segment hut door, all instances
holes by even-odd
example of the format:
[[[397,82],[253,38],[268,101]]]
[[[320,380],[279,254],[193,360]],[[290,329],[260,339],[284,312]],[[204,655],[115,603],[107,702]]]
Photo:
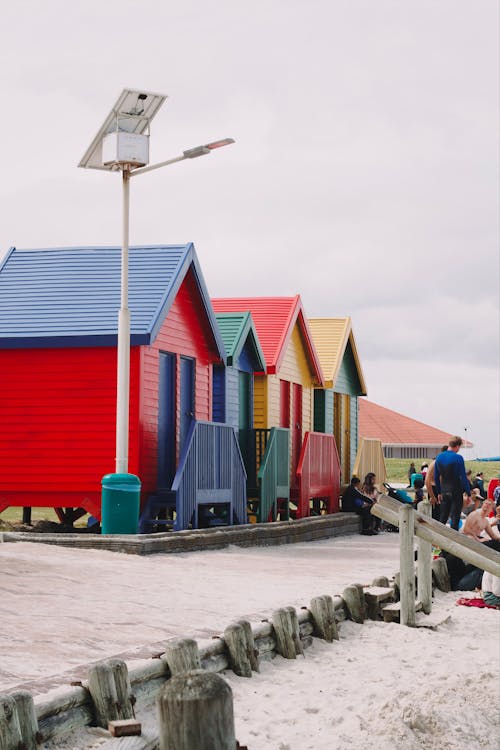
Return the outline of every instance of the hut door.
[[[280,427],[286,428],[290,428],[290,381],[280,380]]]
[[[350,412],[350,397],[347,395],[342,395],[342,423],[343,433],[342,456],[342,460],[341,464],[342,468],[342,473],[346,483],[350,480],[351,460],[351,435]]]
[[[296,474],[302,443],[302,386],[293,382],[292,403],[292,412],[293,416],[292,423],[292,454],[291,458],[292,470],[292,487],[297,487],[297,479]]]
[[[251,420],[251,377],[249,373],[241,371],[238,373],[239,399],[239,429],[248,429],[252,427]]]
[[[176,358],[174,354],[160,352],[159,367],[158,429],[158,489],[170,489],[175,472],[176,462],[176,434],[175,430],[176,422],[175,418],[176,394]]]
[[[188,432],[195,413],[194,372],[194,359],[182,356],[180,358],[180,434],[179,455],[181,455],[184,448]]]

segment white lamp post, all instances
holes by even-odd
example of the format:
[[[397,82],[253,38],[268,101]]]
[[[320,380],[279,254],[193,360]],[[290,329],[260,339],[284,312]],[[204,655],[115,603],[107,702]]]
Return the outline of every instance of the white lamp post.
[[[228,138],[186,150],[180,156],[148,166],[149,158],[149,125],[167,97],[162,95],[136,90],[125,89],[120,96],[80,162],[78,167],[122,172],[123,214],[121,269],[121,299],[118,321],[117,411],[116,422],[116,473],[128,473],[129,393],[130,367],[130,312],[128,308],[129,205],[130,178],[137,175],[187,159],[195,158],[209,153],[214,149],[233,143],[234,139]]]

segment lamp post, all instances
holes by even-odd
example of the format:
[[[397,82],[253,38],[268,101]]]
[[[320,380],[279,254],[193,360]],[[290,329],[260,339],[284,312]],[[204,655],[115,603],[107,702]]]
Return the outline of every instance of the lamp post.
[[[220,147],[234,143],[234,139],[228,138],[186,150],[179,156],[149,166],[149,127],[151,121],[167,97],[139,90],[125,89],[120,96],[80,162],[79,167],[122,172],[122,242],[121,265],[121,296],[118,317],[117,409],[116,414],[116,460],[115,469],[117,474],[128,474],[129,400],[130,382],[130,312],[128,308],[128,267],[129,243],[130,179],[135,176],[188,159],[205,155]]]

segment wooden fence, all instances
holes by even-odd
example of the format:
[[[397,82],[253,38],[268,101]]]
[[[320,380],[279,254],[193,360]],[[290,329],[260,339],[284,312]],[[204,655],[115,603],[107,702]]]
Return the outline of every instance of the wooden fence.
[[[348,618],[360,623],[368,619],[382,619],[382,608],[398,596],[398,587],[379,577],[369,588],[354,584],[345,588],[341,596],[326,595],[315,597],[307,608],[296,610],[291,606],[276,610],[268,620],[252,625],[244,619],[231,623],[221,636],[200,647],[191,639],[176,639],[166,642],[165,651],[150,659],[138,662],[129,670],[125,662],[118,659],[110,659],[92,666],[89,670],[87,681],[53,690],[46,694],[33,696],[25,691],[13,691],[0,695],[0,750],[36,750],[39,744],[51,740],[62,740],[70,731],[88,726],[100,726],[114,733],[125,728],[136,730],[139,723],[140,736],[118,738],[110,734],[99,746],[100,750],[144,750],[171,746],[160,742],[161,727],[136,720],[137,707],[147,705],[158,698],[168,681],[179,674],[201,669],[211,674],[230,669],[240,675],[248,677],[258,670],[260,661],[273,659],[277,654],[293,660],[312,644],[313,636],[331,642],[338,638],[338,623]],[[178,750],[203,750],[200,744],[171,745]]]
[[[401,594],[399,606],[401,623],[410,626],[415,625],[417,609],[422,608],[425,614],[430,614],[432,594],[432,544],[480,568],[500,577],[500,553],[467,536],[431,518],[431,505],[427,500],[420,503],[416,511],[411,504],[403,504],[387,495],[382,495],[372,508],[371,513],[393,525],[399,526],[400,552],[400,590]],[[418,555],[418,580],[417,599],[415,593],[414,536],[419,540]]]

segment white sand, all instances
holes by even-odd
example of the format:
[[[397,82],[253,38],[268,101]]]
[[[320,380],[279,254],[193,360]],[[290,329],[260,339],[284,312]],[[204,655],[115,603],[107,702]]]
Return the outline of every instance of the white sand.
[[[392,575],[398,568],[398,535],[384,534],[375,538],[351,537],[307,544],[140,558],[105,552],[74,550],[25,543],[0,545],[1,631],[0,690],[39,679],[35,689],[43,689],[47,677],[103,657],[125,652],[136,653],[175,634],[201,638],[220,633],[233,618],[245,616],[255,623],[282,605],[304,606],[315,594],[338,594],[351,582],[369,583],[376,575]],[[434,750],[496,748],[500,739],[499,711],[500,613],[496,611],[455,606],[456,592],[438,598],[435,606],[452,610],[452,620],[435,631],[368,622],[361,626],[350,622],[342,623],[340,641],[330,645],[318,641],[294,662],[278,658],[262,665],[261,672],[250,680],[223,673],[233,689],[237,738],[251,750],[423,749]],[[57,748],[99,747],[95,732],[84,730]]]

